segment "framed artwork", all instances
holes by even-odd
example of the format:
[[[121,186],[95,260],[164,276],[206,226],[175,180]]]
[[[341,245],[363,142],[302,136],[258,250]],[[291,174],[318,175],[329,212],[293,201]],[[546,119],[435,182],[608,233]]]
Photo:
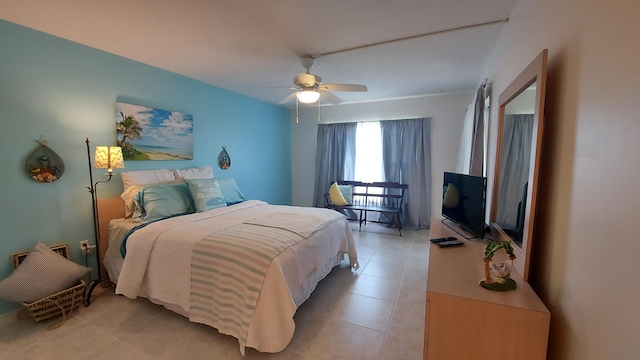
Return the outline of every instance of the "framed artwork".
[[[193,160],[193,119],[192,115],[174,111],[163,110],[120,102],[116,102],[116,119],[117,145],[122,148],[124,160]]]

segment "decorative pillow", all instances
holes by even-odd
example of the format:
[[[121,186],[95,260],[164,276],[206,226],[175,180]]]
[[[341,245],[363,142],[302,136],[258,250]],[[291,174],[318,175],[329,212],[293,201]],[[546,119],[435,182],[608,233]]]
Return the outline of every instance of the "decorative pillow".
[[[166,217],[183,214],[191,213],[195,212],[192,198],[186,183],[176,183],[174,184],[157,184],[144,187],[133,199],[136,203],[137,209],[133,216],[135,218],[140,218],[146,221],[156,220]]]
[[[340,190],[340,192],[348,205],[351,205],[353,202],[352,198],[353,196],[353,187],[350,185],[337,185]]]
[[[27,255],[19,266],[14,270],[12,274],[0,282],[0,298],[16,302],[30,303],[44,298],[69,288],[76,285],[80,279],[90,271],[90,268],[79,265],[68,260],[59,254],[53,251],[43,243],[40,242],[35,245],[33,250]]]
[[[187,182],[191,194],[194,200],[196,212],[200,212],[210,210],[215,208],[227,206],[226,200],[223,196],[218,180],[214,179],[201,179],[197,180],[193,179],[185,181]]]
[[[130,187],[134,185],[143,185],[156,184],[176,180],[176,175],[175,177],[174,172],[168,169],[158,169],[156,170],[150,170],[130,171],[121,173],[121,177],[123,182],[124,190],[126,191]]]
[[[245,201],[246,199],[242,192],[238,187],[234,178],[227,178],[225,179],[216,179],[218,182],[223,196],[225,200],[227,205],[231,205],[239,203]]]
[[[337,183],[335,181],[331,186],[329,190],[329,198],[331,202],[335,205],[339,206],[348,205],[348,204],[341,192],[339,187]]]
[[[457,206],[459,201],[459,192],[455,186],[453,184],[449,183],[446,188],[445,195],[444,193],[443,200],[443,206],[447,208],[453,208]]]
[[[125,208],[125,218],[130,218],[136,211],[137,207],[134,198],[143,188],[153,184],[133,184],[126,190],[121,194],[121,198],[124,200]],[[178,178],[178,179],[171,181],[159,183],[160,184],[175,184],[184,183],[184,178]]]
[[[173,171],[176,178],[181,177],[185,179],[210,179],[214,178],[213,170],[212,166],[208,165],[207,166],[185,169],[174,169]]]

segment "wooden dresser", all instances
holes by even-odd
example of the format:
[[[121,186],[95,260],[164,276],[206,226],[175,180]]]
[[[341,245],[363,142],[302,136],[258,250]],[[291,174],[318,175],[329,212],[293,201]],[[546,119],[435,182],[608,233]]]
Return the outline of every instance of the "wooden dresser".
[[[546,354],[550,320],[550,313],[529,285],[517,273],[512,272],[511,277],[517,282],[518,288],[512,291],[500,292],[487,290],[478,284],[484,275],[483,255],[486,242],[480,239],[464,240],[465,245],[456,247],[442,248],[430,243],[429,261],[426,300],[424,359],[434,360],[455,359],[467,360],[496,359],[546,359]],[[431,227],[431,238],[450,236],[462,237],[441,223],[440,219],[433,219]]]

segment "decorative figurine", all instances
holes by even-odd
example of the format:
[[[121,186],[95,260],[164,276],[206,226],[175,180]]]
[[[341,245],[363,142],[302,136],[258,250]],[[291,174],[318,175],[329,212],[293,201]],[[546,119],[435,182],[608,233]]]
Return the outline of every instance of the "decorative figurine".
[[[513,260],[516,258],[513,252],[513,247],[509,241],[495,241],[489,240],[489,241],[485,249],[484,260],[484,268],[485,278],[479,282],[481,286],[490,290],[499,291],[504,291],[516,289],[517,285],[515,281],[510,278],[510,274]],[[497,264],[492,262],[492,258],[499,249],[504,249],[510,259]]]

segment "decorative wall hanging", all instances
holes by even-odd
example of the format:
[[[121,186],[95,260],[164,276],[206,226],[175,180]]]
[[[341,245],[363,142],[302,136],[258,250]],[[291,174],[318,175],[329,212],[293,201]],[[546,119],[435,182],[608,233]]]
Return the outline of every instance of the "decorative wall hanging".
[[[116,117],[117,145],[122,148],[124,160],[193,160],[193,116],[179,112],[156,109],[138,105],[116,102]]]
[[[224,170],[228,169],[231,165],[231,160],[225,146],[222,146],[222,149],[217,158],[217,162],[219,167]]]
[[[63,160],[61,159],[59,155],[46,145],[47,141],[43,140],[41,135],[40,140],[36,140],[40,145],[28,155],[25,162],[25,170],[29,177],[38,182],[52,182],[58,180],[63,175],[65,168]]]

